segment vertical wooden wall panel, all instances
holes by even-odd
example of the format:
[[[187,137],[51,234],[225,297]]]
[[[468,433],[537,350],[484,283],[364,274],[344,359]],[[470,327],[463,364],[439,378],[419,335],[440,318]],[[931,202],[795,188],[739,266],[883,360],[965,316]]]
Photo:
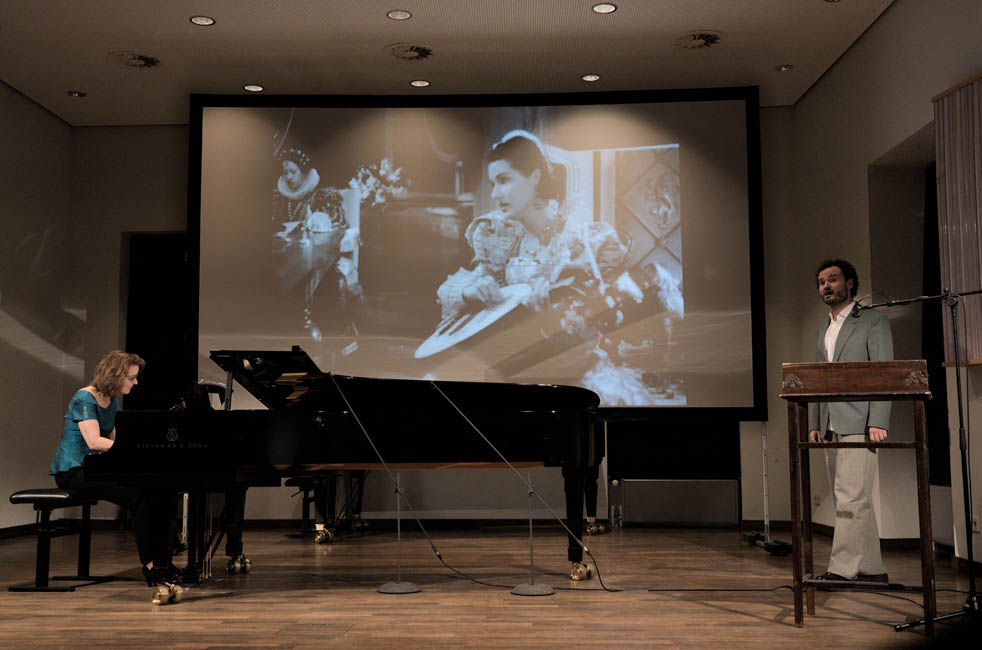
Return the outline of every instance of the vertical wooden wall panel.
[[[982,289],[982,230],[979,223],[982,212],[982,75],[934,98],[937,164],[937,188],[942,286],[955,292]],[[963,361],[982,359],[982,296],[976,295],[960,300],[958,329],[961,346],[959,352]],[[945,317],[945,353],[947,362],[954,361],[953,330],[950,314]]]

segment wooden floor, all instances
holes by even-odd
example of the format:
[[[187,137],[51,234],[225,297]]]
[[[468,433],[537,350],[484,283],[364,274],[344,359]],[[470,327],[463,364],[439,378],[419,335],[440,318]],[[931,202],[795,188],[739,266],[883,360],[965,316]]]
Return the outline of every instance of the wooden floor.
[[[135,546],[128,532],[102,530],[94,533],[93,573],[115,575],[115,582],[84,587],[73,593],[9,593],[7,586],[33,581],[34,537],[0,540],[0,648],[71,648],[75,650],[155,647],[172,649],[221,648],[739,648],[762,650],[773,648],[905,648],[924,644],[923,631],[896,633],[891,625],[920,616],[920,593],[818,593],[816,617],[806,617],[804,629],[793,627],[790,561],[744,543],[736,530],[628,528],[588,539],[605,585],[617,592],[604,592],[597,579],[582,583],[568,581],[564,539],[555,529],[536,531],[536,582],[552,585],[558,593],[547,597],[511,596],[510,587],[529,581],[527,531],[520,526],[493,526],[463,531],[436,530],[431,533],[444,560],[455,569],[494,586],[484,586],[459,577],[441,565],[420,533],[403,531],[403,578],[421,585],[422,593],[383,596],[375,588],[396,578],[394,532],[370,531],[326,546],[284,536],[287,530],[246,530],[245,547],[255,564],[251,574],[231,576],[219,573],[207,583],[191,589],[181,604],[155,607],[135,565]],[[939,612],[960,610],[968,578],[954,575],[950,559],[939,558],[937,572]],[[920,581],[917,550],[884,552],[892,581],[916,586]],[[53,540],[52,575],[74,572],[74,537]],[[817,537],[816,560],[823,571],[829,550],[828,537]]]

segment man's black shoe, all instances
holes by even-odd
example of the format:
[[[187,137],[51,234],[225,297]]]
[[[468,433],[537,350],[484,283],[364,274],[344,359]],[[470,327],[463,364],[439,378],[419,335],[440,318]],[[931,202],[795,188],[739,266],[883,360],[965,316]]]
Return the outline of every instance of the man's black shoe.
[[[816,581],[832,581],[851,582],[852,580],[838,574],[830,572],[827,572],[813,579]],[[827,591],[836,588],[832,585],[825,585],[817,584],[813,586],[819,590]]]
[[[861,573],[857,575],[856,581],[863,582],[889,583],[888,573],[872,574],[865,574]]]
[[[818,590],[827,591],[835,589],[836,585],[829,584],[825,585],[820,582],[831,582],[835,581],[846,582],[889,584],[888,573],[874,574],[859,574],[854,578],[847,578],[838,574],[830,572],[826,573],[813,579],[819,583],[813,586]]]
[[[815,578],[815,580],[832,581],[851,581],[851,579],[832,572],[827,572],[822,575]]]

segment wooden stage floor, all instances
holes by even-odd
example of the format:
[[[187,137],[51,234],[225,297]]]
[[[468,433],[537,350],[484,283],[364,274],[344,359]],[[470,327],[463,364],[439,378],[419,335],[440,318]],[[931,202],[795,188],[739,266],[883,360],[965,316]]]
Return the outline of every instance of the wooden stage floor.
[[[380,595],[375,588],[396,578],[395,531],[370,530],[327,545],[286,537],[287,529],[246,529],[246,552],[255,563],[251,574],[230,576],[219,572],[208,583],[191,589],[183,603],[154,607],[137,568],[135,546],[127,532],[103,530],[94,532],[92,573],[115,575],[116,581],[84,587],[73,593],[9,593],[6,587],[33,581],[34,536],[0,539],[0,648],[70,648],[74,650],[158,647],[178,650],[207,648],[698,648],[764,650],[782,648],[904,648],[924,645],[924,631],[895,632],[891,625],[921,616],[920,592],[862,593],[855,591],[817,594],[817,617],[806,617],[804,629],[793,627],[790,561],[743,542],[737,530],[629,528],[587,539],[607,587],[618,592],[604,592],[597,579],[575,584],[568,579],[564,539],[556,527],[537,527],[536,582],[552,585],[558,593],[547,597],[511,596],[510,587],[529,581],[527,527],[494,525],[466,530],[434,530],[430,532],[445,561],[457,570],[494,586],[475,584],[443,567],[413,523],[406,523],[402,544],[403,577],[422,586],[420,594]],[[952,559],[939,556],[937,565],[939,613],[958,611],[964,602],[968,577],[954,574]],[[920,584],[917,549],[883,552],[893,582]],[[74,572],[75,539],[67,536],[53,541],[52,575]],[[829,551],[829,538],[816,536],[817,569],[823,572]],[[938,625],[942,634],[952,626]]]

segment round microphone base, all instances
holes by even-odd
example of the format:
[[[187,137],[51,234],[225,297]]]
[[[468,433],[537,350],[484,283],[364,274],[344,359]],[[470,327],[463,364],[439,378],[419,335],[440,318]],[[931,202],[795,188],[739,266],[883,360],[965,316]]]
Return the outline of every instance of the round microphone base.
[[[400,581],[391,581],[381,586],[376,590],[380,593],[389,594],[401,594],[416,593],[421,591],[421,587],[412,582]]]
[[[527,596],[540,596],[553,595],[555,592],[550,586],[541,584],[532,584],[529,583],[515,586],[511,591],[512,595]]]

